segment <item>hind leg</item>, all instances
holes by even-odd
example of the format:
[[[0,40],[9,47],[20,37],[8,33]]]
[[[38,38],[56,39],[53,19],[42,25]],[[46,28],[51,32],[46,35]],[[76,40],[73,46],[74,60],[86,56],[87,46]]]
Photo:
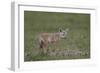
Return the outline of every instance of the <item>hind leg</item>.
[[[48,44],[46,43],[44,43],[43,48],[43,53],[46,54],[47,54],[47,50]]]
[[[46,54],[47,52],[47,43],[41,42],[40,44],[40,48],[41,54]]]

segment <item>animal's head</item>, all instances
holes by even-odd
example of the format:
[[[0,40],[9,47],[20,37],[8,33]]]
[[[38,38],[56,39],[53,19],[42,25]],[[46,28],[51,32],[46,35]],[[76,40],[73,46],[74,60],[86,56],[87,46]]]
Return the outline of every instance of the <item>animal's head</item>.
[[[62,29],[59,30],[60,36],[62,38],[66,38],[67,36],[67,34],[69,30],[68,28],[64,30]]]

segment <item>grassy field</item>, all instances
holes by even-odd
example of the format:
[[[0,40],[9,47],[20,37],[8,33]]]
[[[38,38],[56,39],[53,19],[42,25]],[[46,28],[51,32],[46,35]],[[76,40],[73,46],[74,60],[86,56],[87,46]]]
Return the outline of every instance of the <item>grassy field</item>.
[[[34,61],[51,60],[56,60],[67,59],[65,60],[74,59],[85,59],[90,58],[90,15],[88,14],[71,13],[64,13],[48,12],[44,12],[28,11],[24,11],[24,61]],[[65,29],[67,28],[69,29],[68,34],[66,39],[61,39],[60,41],[55,44],[49,44],[48,49],[50,50],[45,54],[41,53],[40,50],[39,45],[38,38],[37,38],[40,33],[46,32],[50,33],[54,32],[58,32],[59,30],[59,28]]]

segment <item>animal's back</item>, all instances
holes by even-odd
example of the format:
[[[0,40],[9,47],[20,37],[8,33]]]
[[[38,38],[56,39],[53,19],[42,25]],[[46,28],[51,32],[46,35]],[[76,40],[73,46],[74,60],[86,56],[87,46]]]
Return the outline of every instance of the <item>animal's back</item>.
[[[44,33],[40,35],[40,40],[41,40],[45,42],[52,42],[57,41],[60,37],[59,38],[59,33]]]

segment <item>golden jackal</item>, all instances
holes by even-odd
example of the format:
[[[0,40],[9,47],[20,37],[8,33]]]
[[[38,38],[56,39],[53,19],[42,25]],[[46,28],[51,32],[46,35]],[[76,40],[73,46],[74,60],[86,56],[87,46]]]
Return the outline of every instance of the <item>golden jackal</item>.
[[[59,32],[51,33],[41,33],[39,37],[39,44],[40,48],[47,48],[48,44],[53,43],[55,43],[59,41],[60,39],[65,38],[66,38],[68,29],[64,30],[60,29]]]

